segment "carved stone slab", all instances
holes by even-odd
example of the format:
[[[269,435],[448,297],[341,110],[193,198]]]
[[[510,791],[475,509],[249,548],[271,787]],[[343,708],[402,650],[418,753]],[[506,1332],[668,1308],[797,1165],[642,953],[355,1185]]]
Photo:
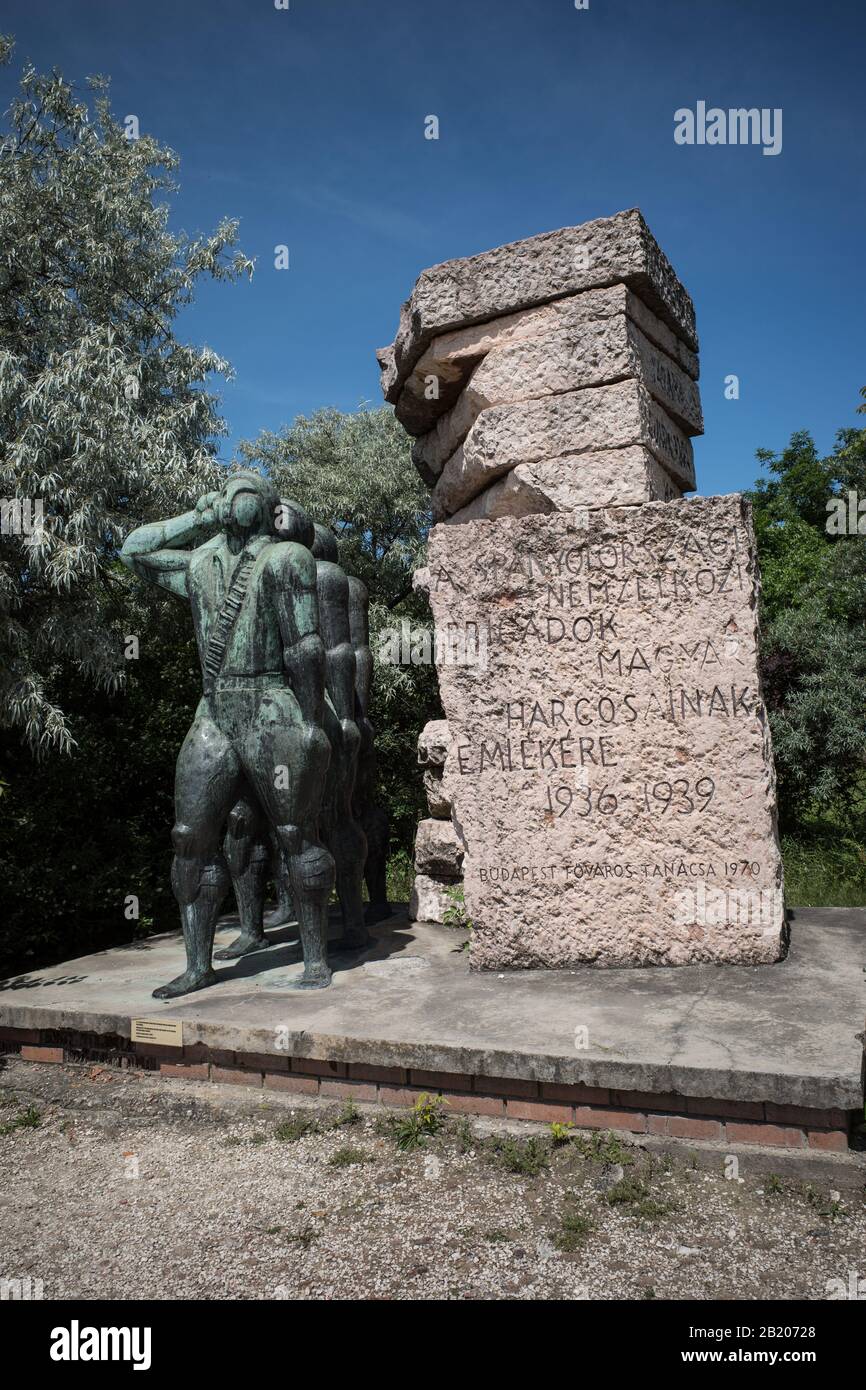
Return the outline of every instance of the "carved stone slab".
[[[465,903],[474,925],[471,964],[482,969],[777,961],[784,952],[784,928],[770,736],[758,678],[756,608],[758,581],[750,508],[738,494],[613,509],[434,527],[430,541],[429,594],[437,629],[484,629],[483,665],[442,664],[438,679],[452,742],[445,773],[454,824],[464,846]]]

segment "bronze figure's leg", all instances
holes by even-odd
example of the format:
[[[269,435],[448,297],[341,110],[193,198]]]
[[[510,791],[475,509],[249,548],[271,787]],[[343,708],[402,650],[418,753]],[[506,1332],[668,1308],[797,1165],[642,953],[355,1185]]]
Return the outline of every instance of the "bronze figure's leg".
[[[268,849],[262,815],[251,791],[246,789],[231,810],[223,848],[236,898],[241,930],[240,935],[227,947],[214,953],[217,960],[230,960],[267,947],[263,923],[264,889],[268,871]]]
[[[170,999],[205,987],[217,981],[211,962],[215,924],[231,881],[219,844],[226,815],[235,798],[239,779],[239,761],[227,737],[221,732],[203,701],[178,756],[175,791],[176,821],[172,834],[175,853],[172,869],[172,885],[180,908],[187,959],[186,969],[182,975],[154,991],[153,998]]]
[[[292,893],[299,925],[305,972],[294,988],[324,988],[330,983],[331,973],[327,963],[328,906],[334,883],[334,860],[319,838],[318,824],[330,752],[327,738],[319,728],[312,731],[302,725],[299,707],[293,693],[287,688],[269,690],[263,697],[253,726],[244,741],[242,755],[247,772],[274,828],[281,852],[287,860]]]
[[[364,874],[369,900],[366,912],[366,922],[372,924],[386,919],[394,913],[388,900],[387,885],[387,869],[390,833],[389,819],[386,810],[376,799],[376,760],[373,729],[366,718],[359,722],[361,738],[354,802],[356,816],[366,838],[367,851]]]
[[[330,703],[326,700],[324,725],[331,747],[331,760],[329,765],[321,824],[322,837],[335,862],[337,895],[340,904],[343,932],[338,945],[355,950],[370,944],[370,937],[365,924],[363,896],[364,868],[367,855],[367,842],[362,830],[352,811],[351,796],[354,785],[358,751],[357,738],[350,744]]]
[[[276,891],[277,905],[267,924],[270,927],[277,927],[294,922],[296,918],[291,889],[289,868],[275,835],[271,831],[270,846],[270,868]]]

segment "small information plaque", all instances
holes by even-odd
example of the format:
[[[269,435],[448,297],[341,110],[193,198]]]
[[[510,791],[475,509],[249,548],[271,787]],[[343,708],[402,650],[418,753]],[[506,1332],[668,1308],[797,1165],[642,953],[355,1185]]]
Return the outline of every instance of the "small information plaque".
[[[131,1020],[131,1041],[158,1044],[166,1046],[183,1047],[183,1028],[182,1021],[176,1021],[158,1018],[147,1018]]]

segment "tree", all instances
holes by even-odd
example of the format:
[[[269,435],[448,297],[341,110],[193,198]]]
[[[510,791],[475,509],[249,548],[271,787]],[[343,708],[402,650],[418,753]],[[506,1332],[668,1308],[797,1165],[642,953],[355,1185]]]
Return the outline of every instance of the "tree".
[[[0,722],[19,730],[32,753],[70,752],[75,740],[57,693],[66,673],[76,673],[109,694],[123,685],[123,615],[133,602],[141,620],[154,611],[124,593],[127,583],[114,558],[127,529],[159,514],[171,514],[215,484],[220,471],[213,440],[224,432],[214,395],[202,387],[209,375],[230,370],[213,350],[185,345],[174,334],[173,321],[203,275],[226,281],[252,271],[252,263],[236,249],[237,225],[225,220],[213,233],[193,240],[169,231],[166,195],[175,189],[176,156],[147,135],[131,139],[111,115],[106,81],[90,79],[93,111],[57,71],[42,76],[26,65],[0,147],[0,495],[5,501],[0,567]],[[8,62],[12,41],[2,39],[0,59]]]
[[[796,432],[781,455],[759,449],[758,457],[772,476],[760,480],[751,492],[762,573],[762,676],[771,725],[779,788],[780,818],[785,829],[799,829],[810,812],[831,813],[840,824],[856,828],[862,814],[866,755],[866,536],[828,530],[828,503],[852,493],[866,499],[866,430],[840,429],[831,455],[820,459],[812,437],[805,431]]]
[[[429,493],[410,461],[410,441],[389,407],[344,414],[333,408],[319,410],[277,433],[267,431],[239,447],[245,464],[267,470],[282,494],[302,503],[315,519],[330,525],[339,539],[342,566],[365,583],[370,594],[371,643],[375,665],[371,719],[376,730],[380,778],[392,825],[392,842],[410,853],[417,820],[425,813],[421,780],[417,773],[417,736],[426,721],[441,714],[435,670],[430,663],[395,663],[386,658],[394,646],[399,647],[404,633],[432,627],[428,601],[412,590],[412,573],[422,563],[431,520]]]

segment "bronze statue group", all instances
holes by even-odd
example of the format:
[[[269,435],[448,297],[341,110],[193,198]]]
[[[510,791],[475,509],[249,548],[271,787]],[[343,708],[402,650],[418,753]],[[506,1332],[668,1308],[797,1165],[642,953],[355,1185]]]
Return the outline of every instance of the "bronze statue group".
[[[157,999],[172,998],[216,983],[212,962],[215,927],[230,887],[236,898],[241,934],[217,958],[231,959],[268,947],[263,918],[267,882],[274,878],[279,907],[270,927],[297,918],[305,968],[292,988],[325,988],[331,980],[328,956],[329,903],[335,886],[343,925],[338,947],[357,950],[369,944],[367,922],[388,915],[385,875],[388,818],[375,799],[376,772],[373,733],[368,716],[372,672],[366,587],[340,567],[336,536],[293,501],[281,499],[268,479],[251,469],[231,472],[221,491],[203,496],[191,512],[132,531],[120,557],[137,576],[190,601],[203,678],[203,693],[176,765],[172,884],[180,909],[186,953],[185,972],[153,993]],[[362,902],[365,876],[370,904]]]

